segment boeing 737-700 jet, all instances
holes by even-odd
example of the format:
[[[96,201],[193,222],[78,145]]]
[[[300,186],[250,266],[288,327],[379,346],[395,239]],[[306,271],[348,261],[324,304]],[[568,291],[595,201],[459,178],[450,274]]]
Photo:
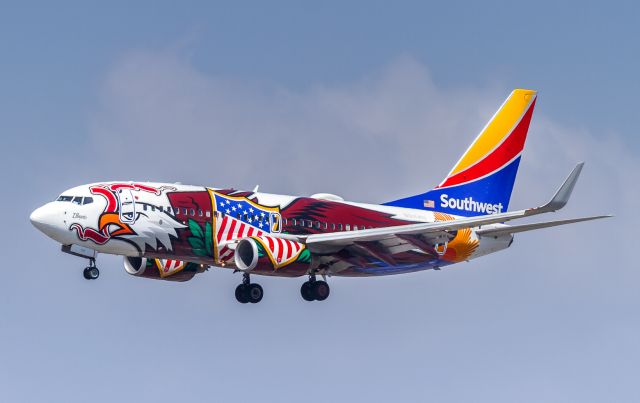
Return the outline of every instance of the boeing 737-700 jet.
[[[250,275],[293,277],[308,276],[301,288],[302,298],[308,301],[327,299],[330,290],[325,278],[335,276],[380,276],[441,268],[509,248],[516,233],[607,217],[598,216],[515,225],[504,224],[509,221],[555,211],[565,206],[581,171],[583,164],[578,164],[550,201],[540,207],[514,211],[508,211],[510,199],[537,96],[535,91],[518,89],[513,91],[440,185],[424,193],[388,202],[381,205],[349,202],[336,195],[321,193],[304,198],[258,192],[164,183],[132,182],[103,182],[80,186],[65,191],[55,200],[35,210],[29,218],[35,227],[62,245],[62,251],[89,259],[89,266],[84,269],[85,279],[98,279],[99,272],[95,262],[98,253],[123,255],[125,272],[137,277],[185,282],[212,266],[231,269],[243,273],[243,280],[234,293],[238,301],[256,303],[263,298],[263,288],[252,281]]]

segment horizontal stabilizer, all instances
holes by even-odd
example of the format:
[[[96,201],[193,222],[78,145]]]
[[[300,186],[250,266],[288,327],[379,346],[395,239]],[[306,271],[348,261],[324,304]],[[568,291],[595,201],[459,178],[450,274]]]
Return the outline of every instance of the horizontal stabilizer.
[[[499,236],[535,230],[540,229],[569,224],[599,219],[613,217],[610,215],[605,215],[601,216],[595,216],[572,219],[552,221],[512,226],[503,226],[495,228],[483,229],[477,230],[477,234],[483,236],[493,236],[497,237]]]

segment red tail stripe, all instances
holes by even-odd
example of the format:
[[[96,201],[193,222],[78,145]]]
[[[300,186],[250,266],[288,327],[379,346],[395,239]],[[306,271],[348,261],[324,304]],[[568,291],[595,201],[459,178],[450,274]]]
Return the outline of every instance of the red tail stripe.
[[[456,185],[475,180],[485,176],[499,169],[509,162],[523,150],[527,134],[535,104],[535,99],[521,120],[507,138],[501,145],[482,160],[476,164],[461,172],[448,178],[439,188],[447,187]]]

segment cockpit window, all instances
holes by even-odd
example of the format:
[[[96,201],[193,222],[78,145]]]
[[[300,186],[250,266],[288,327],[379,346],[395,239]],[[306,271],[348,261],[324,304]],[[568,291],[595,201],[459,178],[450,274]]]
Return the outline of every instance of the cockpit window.
[[[89,204],[93,202],[93,198],[91,197],[73,196],[61,195],[55,200],[58,201],[67,202],[71,202],[78,205],[82,205]]]

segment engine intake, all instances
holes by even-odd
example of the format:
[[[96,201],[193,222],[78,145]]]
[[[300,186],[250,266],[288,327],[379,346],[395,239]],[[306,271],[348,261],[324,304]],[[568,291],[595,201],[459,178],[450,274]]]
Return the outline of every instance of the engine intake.
[[[245,272],[248,272],[254,269],[257,265],[259,259],[259,255],[257,243],[254,239],[250,238],[245,238],[240,241],[237,245],[235,250],[234,257],[235,264],[238,270]]]
[[[257,271],[267,273],[279,270],[281,273],[286,272],[292,275],[296,273],[305,273],[311,263],[311,254],[304,244],[291,240],[263,235],[241,239],[237,244],[234,253],[234,261],[237,269],[244,272]]]

